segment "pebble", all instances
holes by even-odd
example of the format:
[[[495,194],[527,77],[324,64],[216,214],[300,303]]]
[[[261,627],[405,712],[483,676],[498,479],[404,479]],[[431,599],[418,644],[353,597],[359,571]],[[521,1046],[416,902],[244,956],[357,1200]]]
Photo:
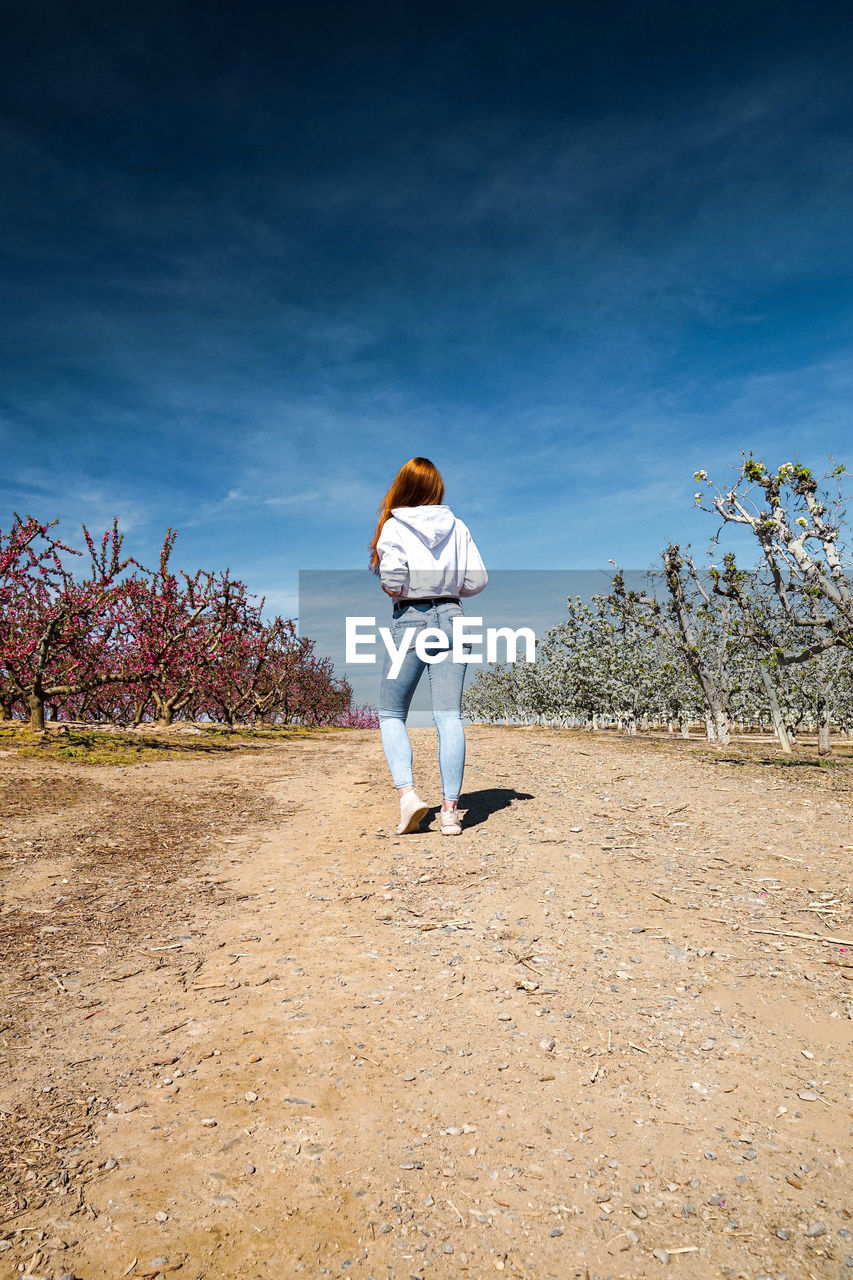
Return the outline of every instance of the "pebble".
[[[552,1229],[550,1234],[552,1238],[561,1237],[564,1233],[562,1227],[556,1227]]]
[[[643,1205],[634,1205],[632,1208],[632,1212],[637,1219],[645,1220],[648,1216],[648,1210]]]
[[[249,1057],[249,1063],[258,1063],[262,1061],[262,1055],[254,1054]]]
[[[256,1171],[256,1166],[250,1163],[246,1165],[246,1173],[250,1175],[254,1174]]]
[[[201,1121],[201,1125],[204,1127],[217,1127],[217,1121],[212,1118],[203,1118]]]
[[[442,1252],[448,1255],[452,1255],[454,1252],[453,1246],[446,1242],[443,1242],[441,1248],[442,1246]]]
[[[716,1160],[717,1158],[716,1153],[707,1149],[704,1153],[704,1157],[709,1160]]]
[[[853,1254],[845,1256],[844,1265],[849,1268],[853,1268]]]
[[[799,1099],[812,1102],[818,1100],[818,1094],[813,1090],[801,1090],[797,1095]]]
[[[221,1193],[211,1197],[210,1203],[216,1205],[224,1205],[237,1203],[235,1197],[226,1193]]]
[[[108,1171],[113,1169],[117,1167],[117,1161],[112,1158],[108,1158],[104,1163],[102,1167],[103,1171]]]
[[[669,1253],[663,1248],[654,1249],[652,1256],[662,1263],[665,1264],[669,1262]]]
[[[432,1195],[427,1195],[424,1200],[425,1207],[431,1207],[436,1203]]]
[[[539,1043],[539,1047],[546,1052],[550,1052],[554,1050],[555,1046],[555,1040],[551,1038],[543,1038]]]
[[[416,1075],[411,1073],[410,1074],[406,1074],[403,1078],[405,1082],[412,1082],[416,1080]]]
[[[163,1211],[158,1211],[155,1215],[155,1220],[159,1223],[165,1223],[168,1219],[169,1215]]]
[[[244,1095],[245,1100],[250,1103],[254,1103],[258,1100],[258,1096],[255,1092],[251,1091],[247,1091]]]
[[[512,1015],[508,1013],[502,1013],[498,1015],[498,1020],[503,1022],[507,1022],[512,1021]]]
[[[828,1231],[828,1227],[826,1223],[822,1221],[818,1221],[810,1224],[805,1233],[808,1238],[816,1238],[825,1235]]]
[[[757,1153],[754,1148],[750,1148],[744,1152],[742,1158],[749,1161],[753,1160],[757,1158]]]
[[[806,970],[803,975],[805,980],[810,981],[814,981],[816,976],[815,972],[810,970]]]
[[[775,1234],[777,1238],[783,1241],[787,1241],[790,1237],[790,1234],[788,1230],[783,1228],[779,1228],[775,1230]]]
[[[152,1267],[160,1267],[168,1264],[169,1260],[168,1256],[157,1255],[153,1258],[151,1263]]]

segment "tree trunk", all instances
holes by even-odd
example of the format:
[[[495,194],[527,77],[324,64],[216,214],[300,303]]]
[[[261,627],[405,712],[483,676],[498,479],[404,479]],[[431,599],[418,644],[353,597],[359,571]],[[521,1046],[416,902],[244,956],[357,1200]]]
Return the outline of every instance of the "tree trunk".
[[[45,726],[45,710],[44,699],[35,693],[31,693],[28,698],[28,702],[30,717],[29,725],[32,730],[44,732]]]
[[[829,699],[822,694],[818,700],[818,756],[828,755],[831,751],[831,744],[830,731],[831,723]]]
[[[158,715],[157,724],[166,727],[173,724],[175,713],[183,710],[189,700],[191,693],[177,693],[166,699],[162,699],[155,694],[154,699]]]
[[[763,663],[759,661],[758,665],[771,713],[772,723],[783,753],[792,754],[792,744],[784,720],[774,684]]]
[[[717,742],[722,746],[727,746],[730,742],[730,733],[728,720],[724,708],[715,706],[713,709]]]
[[[730,742],[730,728],[728,718],[724,707],[720,701],[715,698],[705,698],[708,703],[708,710],[706,714],[706,728],[708,741],[716,743],[721,746],[727,746]]]

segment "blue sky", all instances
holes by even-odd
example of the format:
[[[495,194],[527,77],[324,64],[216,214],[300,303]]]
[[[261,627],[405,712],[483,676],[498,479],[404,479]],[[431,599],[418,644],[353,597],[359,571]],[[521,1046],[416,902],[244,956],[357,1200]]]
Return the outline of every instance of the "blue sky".
[[[176,558],[189,567],[231,567],[277,610],[295,612],[297,570],[362,566],[381,496],[402,461],[425,453],[443,470],[450,504],[470,525],[489,568],[643,567],[669,539],[704,544],[714,525],[691,505],[696,468],[722,478],[746,447],[775,465],[796,455],[819,468],[830,453],[851,463],[851,278],[853,274],[853,23],[849,6],[766,3],[673,4],[319,3],[314,5],[156,4],[129,13],[94,4],[17,6],[5,30],[0,96],[3,171],[0,420],[0,527],[14,510],[61,519],[66,533],[119,516],[134,554],[151,557],[167,525],[180,529]]]

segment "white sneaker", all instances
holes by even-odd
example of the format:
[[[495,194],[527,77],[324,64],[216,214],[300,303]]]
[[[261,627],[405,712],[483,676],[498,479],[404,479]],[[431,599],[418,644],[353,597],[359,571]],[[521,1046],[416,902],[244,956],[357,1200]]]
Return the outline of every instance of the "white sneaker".
[[[418,830],[422,820],[429,811],[429,806],[418,797],[417,793],[413,790],[404,794],[401,798],[400,804],[401,812],[401,820],[396,830],[398,835],[408,834]]]
[[[462,827],[458,810],[455,808],[449,811],[441,810],[439,814],[440,828],[441,835],[457,835],[462,833]]]

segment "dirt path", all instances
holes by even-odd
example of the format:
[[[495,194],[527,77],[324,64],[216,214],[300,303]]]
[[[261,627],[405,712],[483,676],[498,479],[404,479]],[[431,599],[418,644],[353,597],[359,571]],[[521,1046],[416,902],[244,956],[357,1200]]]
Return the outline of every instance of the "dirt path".
[[[336,735],[220,759],[90,770],[4,759],[16,798],[49,785],[67,787],[55,815],[21,801],[3,831],[4,929],[21,937],[9,959],[0,1112],[15,1174],[0,1227],[0,1274],[109,1280],[128,1275],[284,1280],[288,1277],[582,1277],[853,1277],[853,1187],[850,1138],[851,1058],[853,949],[778,935],[792,932],[853,940],[848,873],[853,836],[850,765],[831,771],[719,763],[707,749],[538,731],[471,729],[464,835],[393,835],[393,800],[375,733]],[[56,890],[95,866],[83,832],[109,843],[110,813],[143,815],[159,796],[162,814],[182,814],[157,861],[119,859],[66,921]],[[427,793],[437,794],[432,731],[413,731]],[[60,857],[49,848],[53,829],[73,843]],[[125,912],[119,937],[105,926],[109,911]],[[65,945],[39,966],[39,947]]]

